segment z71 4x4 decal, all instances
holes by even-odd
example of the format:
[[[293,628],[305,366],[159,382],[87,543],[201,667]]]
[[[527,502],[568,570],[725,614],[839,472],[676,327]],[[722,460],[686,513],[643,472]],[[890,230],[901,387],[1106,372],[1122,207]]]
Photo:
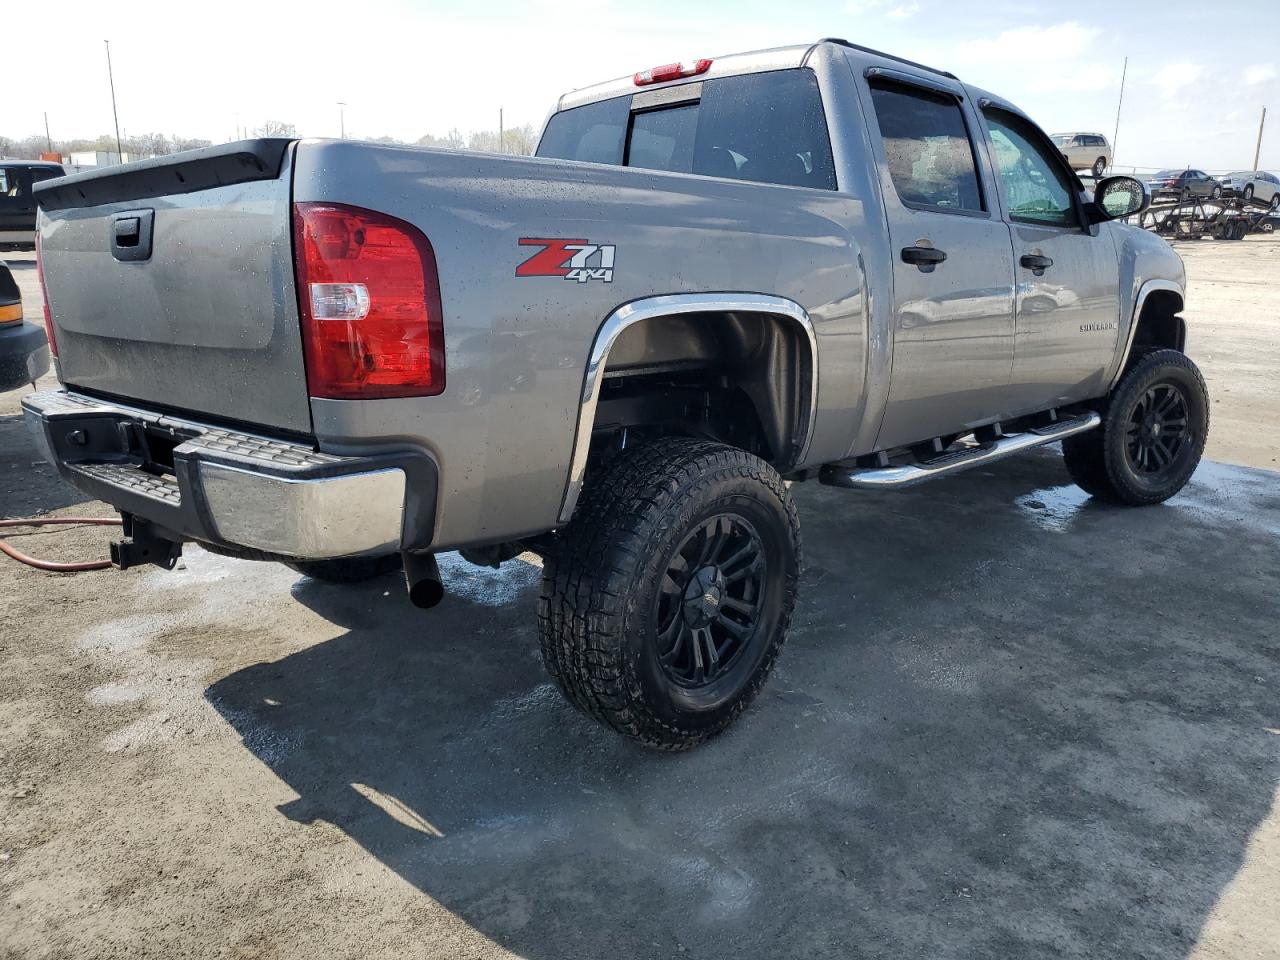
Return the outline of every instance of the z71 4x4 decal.
[[[582,283],[592,280],[612,281],[615,257],[615,246],[611,244],[595,244],[585,240],[538,238],[519,238],[519,246],[534,246],[542,248],[520,264],[516,269],[516,277],[557,277]]]

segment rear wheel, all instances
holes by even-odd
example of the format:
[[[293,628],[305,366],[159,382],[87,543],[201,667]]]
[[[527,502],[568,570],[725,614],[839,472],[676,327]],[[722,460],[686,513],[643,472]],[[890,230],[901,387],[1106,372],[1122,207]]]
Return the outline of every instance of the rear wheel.
[[[785,484],[767,463],[744,451],[706,440],[666,439],[627,449],[605,465],[589,484],[572,523],[557,534],[557,543],[545,560],[538,630],[545,665],[566,698],[585,713],[652,748],[685,750],[724,730],[752,701],[770,673],[784,641],[795,600],[800,559],[798,519]]]
[[[1101,427],[1063,441],[1064,461],[1075,483],[1092,495],[1131,505],[1160,503],[1178,493],[1190,479],[1203,453],[1209,422],[1209,402],[1204,381],[1196,365],[1181,352],[1166,349],[1147,353],[1133,364],[1104,403]]]
[[[1280,192],[1277,192],[1272,198],[1269,205],[1270,211],[1275,211],[1280,208]]]
[[[1221,186],[1215,186],[1212,188],[1211,197],[1213,199],[1220,199],[1223,191]]]
[[[314,579],[330,583],[343,584],[360,583],[399,569],[401,565],[400,553],[392,553],[387,555],[352,557],[322,560],[308,560],[288,561],[284,564],[291,569]]]

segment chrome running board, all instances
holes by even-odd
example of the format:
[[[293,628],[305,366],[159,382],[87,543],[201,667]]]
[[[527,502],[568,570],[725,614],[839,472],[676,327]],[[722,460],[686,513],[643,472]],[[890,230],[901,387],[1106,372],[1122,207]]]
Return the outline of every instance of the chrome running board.
[[[859,489],[880,489],[901,488],[951,475],[967,469],[1005,458],[1035,447],[1046,445],[1097,427],[1102,422],[1098,413],[1091,411],[1077,417],[1004,437],[968,449],[946,453],[916,464],[879,467],[855,468],[833,464],[823,466],[819,475],[822,483],[840,487]]]

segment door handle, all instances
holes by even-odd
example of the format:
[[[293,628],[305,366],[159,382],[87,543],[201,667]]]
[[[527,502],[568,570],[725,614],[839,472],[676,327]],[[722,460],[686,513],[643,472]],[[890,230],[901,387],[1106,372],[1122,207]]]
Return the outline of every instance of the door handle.
[[[924,272],[928,272],[947,259],[947,254],[943,251],[932,247],[910,246],[901,249],[901,258],[904,263],[916,265]]]
[[[1020,259],[1020,263],[1022,267],[1032,270],[1033,274],[1037,276],[1042,276],[1046,269],[1053,265],[1053,260],[1046,256],[1035,254],[1025,254]]]

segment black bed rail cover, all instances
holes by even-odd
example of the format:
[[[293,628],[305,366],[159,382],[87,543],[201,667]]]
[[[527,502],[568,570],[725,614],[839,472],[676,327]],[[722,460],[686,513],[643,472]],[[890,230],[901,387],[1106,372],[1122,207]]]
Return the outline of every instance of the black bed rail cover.
[[[275,178],[279,175],[287,148],[294,140],[290,138],[259,138],[212,146],[66,176],[36,184],[34,192],[38,205],[47,210],[75,208],[195,192],[220,186]]]

